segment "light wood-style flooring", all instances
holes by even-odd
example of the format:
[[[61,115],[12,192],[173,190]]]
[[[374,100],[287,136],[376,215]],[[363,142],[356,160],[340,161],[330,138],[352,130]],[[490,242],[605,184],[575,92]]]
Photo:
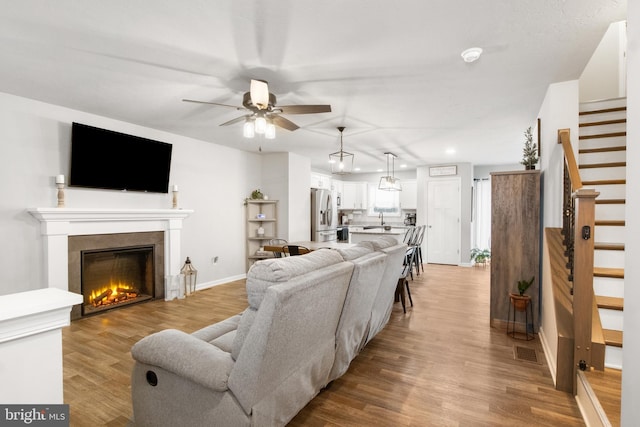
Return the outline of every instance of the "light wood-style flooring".
[[[291,426],[561,426],[584,426],[573,396],[555,390],[538,339],[528,342],[511,339],[503,330],[489,327],[489,268],[469,268],[425,264],[425,272],[409,283],[415,306],[404,314],[400,304],[396,302],[388,325],[354,360],[348,372],[313,399],[291,422]],[[129,377],[133,366],[129,350],[136,341],[149,334],[168,327],[190,332],[240,312],[247,306],[243,280],[197,292],[186,300],[153,301],[75,321],[63,331],[64,385],[65,403],[70,404],[71,426],[127,426],[132,415]],[[538,362],[518,360],[513,356],[516,344],[538,356]]]

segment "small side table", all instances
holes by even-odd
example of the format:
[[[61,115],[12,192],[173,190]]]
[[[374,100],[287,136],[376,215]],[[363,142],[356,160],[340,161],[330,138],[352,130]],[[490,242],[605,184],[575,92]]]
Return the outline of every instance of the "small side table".
[[[534,339],[534,328],[533,307],[533,303],[530,296],[511,293],[509,295],[510,299],[507,328],[507,334],[516,339],[520,339],[528,341]],[[524,332],[516,331],[516,313],[520,313],[520,318],[522,319],[524,313]]]

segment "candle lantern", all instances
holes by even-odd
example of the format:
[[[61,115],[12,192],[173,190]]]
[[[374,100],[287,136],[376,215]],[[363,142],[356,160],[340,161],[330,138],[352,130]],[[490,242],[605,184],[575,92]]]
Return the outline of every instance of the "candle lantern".
[[[196,289],[197,271],[191,262],[188,256],[183,266],[180,271],[182,276],[183,284],[184,291],[187,296],[195,292]]]

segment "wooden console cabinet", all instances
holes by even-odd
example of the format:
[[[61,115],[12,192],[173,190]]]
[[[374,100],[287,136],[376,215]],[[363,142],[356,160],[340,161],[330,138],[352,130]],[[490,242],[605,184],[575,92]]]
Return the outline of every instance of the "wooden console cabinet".
[[[537,333],[539,318],[540,266],[541,216],[540,202],[541,188],[541,179],[540,172],[536,170],[491,173],[492,198],[491,203],[491,291],[490,314],[491,327],[506,327],[510,303],[509,292],[518,292],[516,283],[520,280],[529,280],[534,277],[534,283],[525,293],[530,296],[534,309],[534,329]]]

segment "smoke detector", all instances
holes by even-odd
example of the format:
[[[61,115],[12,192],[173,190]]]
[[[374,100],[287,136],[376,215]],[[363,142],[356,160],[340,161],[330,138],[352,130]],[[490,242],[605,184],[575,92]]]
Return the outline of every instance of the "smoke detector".
[[[473,47],[466,50],[461,53],[461,55],[464,61],[468,63],[474,62],[479,59],[483,51],[481,48],[477,47]]]

